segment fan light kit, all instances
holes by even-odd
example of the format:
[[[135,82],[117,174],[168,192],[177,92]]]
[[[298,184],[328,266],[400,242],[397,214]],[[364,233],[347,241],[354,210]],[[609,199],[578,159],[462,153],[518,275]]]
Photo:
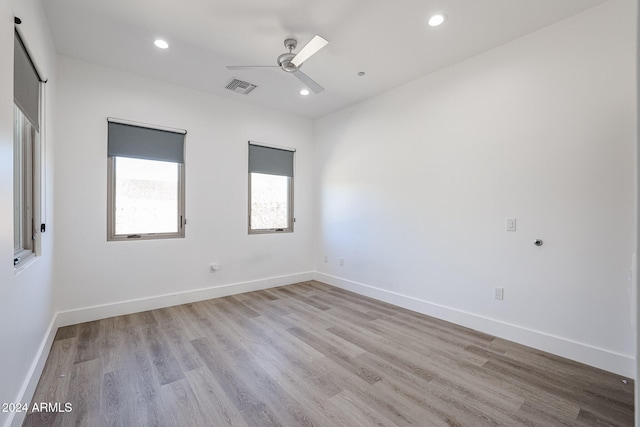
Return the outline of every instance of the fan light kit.
[[[159,39],[156,39],[154,43],[156,47],[160,48],[161,49],[167,49],[169,46],[167,42],[163,40]]]
[[[436,14],[432,16],[431,16],[428,22],[429,26],[435,27],[440,25],[445,22],[446,18],[446,14]]]
[[[297,40],[293,38],[288,38],[284,40],[284,45],[288,52],[281,54],[277,59],[277,65],[249,66],[226,66],[230,70],[244,70],[258,68],[280,68],[284,71],[292,74],[302,82],[307,87],[316,94],[321,92],[325,89],[307,75],[300,71],[300,69],[305,61],[315,54],[330,42],[316,34],[310,42],[309,42],[297,53],[292,52],[297,46]]]

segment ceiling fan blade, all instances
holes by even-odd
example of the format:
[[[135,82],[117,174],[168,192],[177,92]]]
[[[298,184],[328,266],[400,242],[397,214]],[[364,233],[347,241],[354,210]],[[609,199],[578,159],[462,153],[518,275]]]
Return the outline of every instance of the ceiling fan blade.
[[[281,67],[277,65],[273,66],[268,66],[264,65],[266,66],[227,66],[226,68],[230,70],[242,70],[258,68],[279,68]]]
[[[302,63],[306,61],[310,57],[316,53],[321,49],[326,46],[329,42],[325,39],[316,34],[313,39],[302,48],[291,61],[296,67],[300,67]]]
[[[303,83],[313,92],[317,95],[325,89],[308,76],[299,70],[296,71],[292,73],[295,77],[296,77]]]

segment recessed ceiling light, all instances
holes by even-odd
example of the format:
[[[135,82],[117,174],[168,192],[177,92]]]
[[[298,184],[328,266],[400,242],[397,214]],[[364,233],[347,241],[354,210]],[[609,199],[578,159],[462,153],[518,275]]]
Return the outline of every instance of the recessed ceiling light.
[[[306,96],[310,94],[310,91],[306,89],[302,89],[300,92],[301,95]]]
[[[159,39],[156,39],[154,43],[156,47],[163,49],[167,49],[169,46],[167,42],[163,40]]]
[[[440,25],[445,22],[446,18],[446,14],[435,14],[429,18],[428,24],[433,27],[439,26]]]
[[[361,76],[365,76],[366,73],[363,71],[361,71],[357,73],[357,75],[363,77]]]

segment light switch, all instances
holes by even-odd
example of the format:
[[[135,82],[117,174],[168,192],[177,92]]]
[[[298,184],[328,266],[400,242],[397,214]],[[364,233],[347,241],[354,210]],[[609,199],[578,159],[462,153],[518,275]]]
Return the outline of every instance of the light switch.
[[[517,231],[516,230],[516,219],[514,218],[507,218],[506,223],[506,231],[513,232]]]

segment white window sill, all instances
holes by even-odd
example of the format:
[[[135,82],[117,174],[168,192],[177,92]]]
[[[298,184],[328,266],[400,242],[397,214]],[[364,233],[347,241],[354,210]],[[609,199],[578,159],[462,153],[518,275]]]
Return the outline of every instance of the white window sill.
[[[31,255],[26,256],[26,259],[21,260],[21,261],[18,265],[14,267],[14,276],[18,276],[20,274],[32,265],[36,263],[40,257],[36,256],[32,253]]]

